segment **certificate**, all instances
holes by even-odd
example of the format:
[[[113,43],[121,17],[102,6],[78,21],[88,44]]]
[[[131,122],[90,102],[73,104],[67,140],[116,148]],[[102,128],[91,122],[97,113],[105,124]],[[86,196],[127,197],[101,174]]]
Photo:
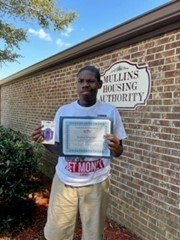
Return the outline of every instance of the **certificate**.
[[[89,117],[60,117],[60,156],[83,157],[98,157],[111,158],[111,151],[109,150],[107,141],[105,135],[112,132],[112,123],[111,119],[99,117],[95,118]]]

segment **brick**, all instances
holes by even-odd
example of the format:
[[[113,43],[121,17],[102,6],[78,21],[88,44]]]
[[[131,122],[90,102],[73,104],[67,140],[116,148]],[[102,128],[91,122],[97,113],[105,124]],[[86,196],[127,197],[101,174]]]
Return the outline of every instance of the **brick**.
[[[159,46],[155,47],[154,47],[147,49],[147,54],[150,54],[159,52],[164,50],[164,45]]]
[[[163,51],[156,54],[155,55],[155,59],[164,58],[171,56],[175,54],[175,49],[171,49],[169,50]]]

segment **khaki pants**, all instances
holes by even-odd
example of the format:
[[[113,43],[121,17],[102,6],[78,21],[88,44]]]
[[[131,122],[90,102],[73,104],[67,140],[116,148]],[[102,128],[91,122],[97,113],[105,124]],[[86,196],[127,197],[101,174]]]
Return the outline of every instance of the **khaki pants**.
[[[77,217],[79,213],[81,219],[82,225],[82,240],[102,240],[103,238],[104,225],[108,203],[109,197],[109,178],[102,182],[97,184],[88,186],[80,187],[74,187],[63,184],[55,174],[53,181],[51,192],[49,205],[47,222],[44,229],[45,238],[48,240],[73,240],[74,233],[76,224]]]

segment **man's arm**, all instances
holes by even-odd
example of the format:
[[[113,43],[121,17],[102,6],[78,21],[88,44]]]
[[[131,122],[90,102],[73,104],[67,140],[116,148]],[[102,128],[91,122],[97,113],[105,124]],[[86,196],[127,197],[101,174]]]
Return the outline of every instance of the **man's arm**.
[[[118,157],[123,153],[123,149],[122,140],[119,140],[119,144],[116,149],[116,151],[113,151],[114,157]]]
[[[112,151],[114,156],[117,157],[119,157],[123,152],[123,147],[122,140],[121,140],[114,135],[112,134],[107,134],[106,137],[108,141],[108,145],[110,150]]]
[[[46,149],[52,153],[56,155],[58,155],[59,143],[56,142],[54,145],[47,144],[43,144]]]

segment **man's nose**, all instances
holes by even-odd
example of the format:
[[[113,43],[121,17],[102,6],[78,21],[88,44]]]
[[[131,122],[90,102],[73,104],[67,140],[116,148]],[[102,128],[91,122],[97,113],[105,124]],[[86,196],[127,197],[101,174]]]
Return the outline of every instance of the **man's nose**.
[[[85,87],[89,86],[89,81],[88,80],[84,80],[82,84],[83,87]]]

